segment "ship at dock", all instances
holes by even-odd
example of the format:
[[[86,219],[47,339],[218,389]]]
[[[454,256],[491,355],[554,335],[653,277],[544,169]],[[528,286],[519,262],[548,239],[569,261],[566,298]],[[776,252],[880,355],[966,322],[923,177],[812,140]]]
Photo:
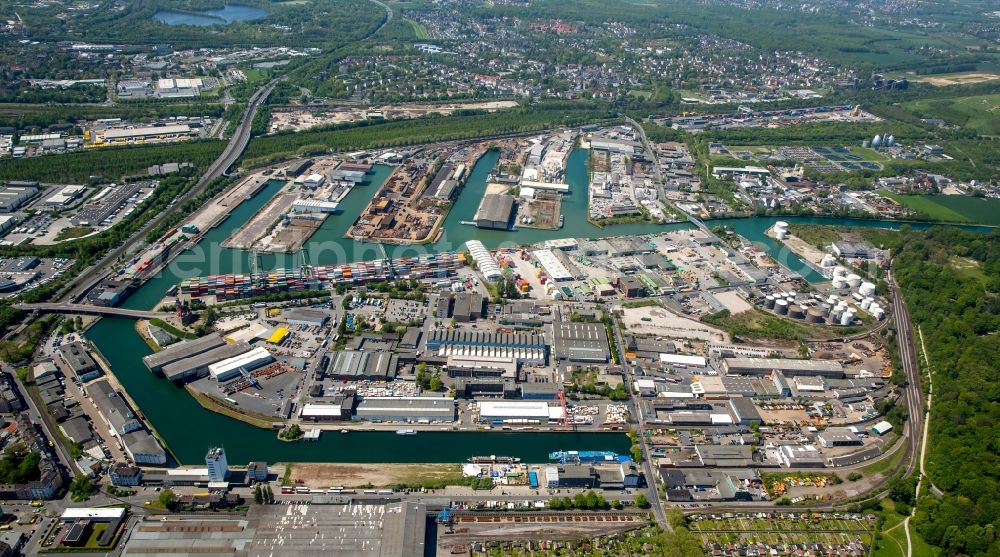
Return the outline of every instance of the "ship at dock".
[[[561,464],[572,463],[590,463],[617,462],[623,459],[628,460],[628,456],[619,456],[617,453],[609,451],[556,451],[549,454],[549,459],[557,462]]]
[[[417,431],[413,429],[403,429],[396,431],[397,436],[398,435],[405,436],[410,436],[417,435]]]

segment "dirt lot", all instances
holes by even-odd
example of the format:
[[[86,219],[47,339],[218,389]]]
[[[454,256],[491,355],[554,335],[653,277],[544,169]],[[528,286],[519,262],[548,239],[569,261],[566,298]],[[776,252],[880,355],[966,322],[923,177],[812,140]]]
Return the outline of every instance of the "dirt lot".
[[[326,488],[331,486],[358,487],[370,485],[377,487],[404,484],[413,485],[423,482],[461,478],[461,466],[456,464],[344,464],[322,463],[298,463],[292,465],[290,480],[294,483],[301,483],[311,488]]]
[[[928,83],[934,86],[942,87],[944,86],[974,84],[1000,79],[1000,74],[985,72],[964,72],[960,73],[932,75],[914,77],[911,81]]]
[[[727,342],[727,335],[722,331],[704,323],[677,315],[660,306],[650,306],[637,308],[625,308],[623,320],[629,333],[648,334],[661,336],[719,342]]]
[[[515,101],[490,101],[447,104],[419,104],[387,105],[363,107],[347,107],[328,109],[318,107],[314,110],[297,110],[284,112],[276,111],[271,115],[270,132],[285,131],[300,131],[319,126],[366,120],[369,112],[381,112],[385,120],[392,120],[422,117],[430,114],[451,115],[454,111],[470,109],[493,111],[515,107],[519,104]]]
[[[752,309],[751,305],[734,291],[728,291],[714,294],[715,298],[729,310],[731,314],[735,314]]]

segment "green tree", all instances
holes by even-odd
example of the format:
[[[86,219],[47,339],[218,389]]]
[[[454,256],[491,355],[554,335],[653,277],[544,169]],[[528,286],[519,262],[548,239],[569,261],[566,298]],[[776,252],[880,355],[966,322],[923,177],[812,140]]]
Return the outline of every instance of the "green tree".
[[[647,498],[643,493],[638,493],[634,499],[634,505],[639,508],[644,509],[649,508],[650,504]]]
[[[87,500],[93,491],[94,487],[93,481],[91,477],[86,475],[76,475],[70,483],[69,490],[71,495],[71,499],[75,502],[79,502]]]
[[[264,503],[264,497],[260,483],[255,485],[254,493],[253,498],[254,496],[254,503],[258,505]]]
[[[160,506],[168,510],[173,511],[176,507],[178,499],[175,493],[169,488],[162,489],[158,498],[158,502]]]

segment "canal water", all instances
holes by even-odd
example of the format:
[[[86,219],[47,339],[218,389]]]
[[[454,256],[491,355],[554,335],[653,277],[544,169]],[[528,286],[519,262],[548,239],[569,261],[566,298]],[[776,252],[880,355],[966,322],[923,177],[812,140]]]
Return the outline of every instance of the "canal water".
[[[110,364],[118,379],[182,464],[200,464],[208,446],[224,445],[232,463],[257,459],[271,461],[388,462],[460,462],[473,455],[514,455],[528,462],[545,462],[551,450],[611,450],[625,455],[630,445],[626,436],[619,433],[541,433],[422,432],[414,437],[397,436],[394,432],[326,432],[318,443],[287,443],[279,441],[273,432],[262,430],[203,409],[183,389],[148,372],[140,359],[152,351],[134,330],[134,322],[127,319],[103,319],[86,333]],[[479,230],[459,222],[472,219],[487,185],[487,178],[500,156],[496,151],[487,152],[475,166],[445,222],[443,236],[430,246],[385,246],[391,257],[459,249],[467,239],[479,239],[489,247],[528,244],[555,238],[636,235],[691,228],[689,224],[654,225],[639,223],[599,228],[587,222],[588,152],[577,148],[568,159],[567,178],[571,193],[564,198],[565,227],[556,231],[522,229],[515,231]],[[134,309],[153,309],[171,286],[190,276],[249,271],[249,252],[219,248],[222,241],[263,207],[281,188],[282,181],[271,181],[259,192],[236,208],[227,218],[126,300],[123,306]],[[342,238],[392,169],[378,165],[363,185],[356,187],[340,204],[340,213],[330,216],[307,244],[311,264],[332,264],[383,257],[377,246]],[[764,232],[779,218],[710,220],[709,226],[728,226],[755,243],[785,266],[813,281],[823,278]],[[865,220],[781,217],[792,223],[898,228],[900,223]],[[299,265],[298,255],[264,255],[261,266],[266,269]]]

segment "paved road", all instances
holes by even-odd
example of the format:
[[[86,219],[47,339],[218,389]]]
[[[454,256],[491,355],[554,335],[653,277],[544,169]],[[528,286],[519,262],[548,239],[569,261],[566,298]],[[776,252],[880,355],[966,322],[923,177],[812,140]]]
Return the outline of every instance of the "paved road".
[[[61,303],[20,303],[15,306],[20,310],[48,313],[82,314],[106,316],[129,317],[143,319],[165,318],[173,315],[168,312],[133,310],[124,308],[97,306],[85,304]]]
[[[216,178],[223,175],[228,169],[242,154],[250,139],[250,128],[255,114],[274,88],[276,81],[272,81],[256,91],[250,99],[246,110],[239,124],[225,149],[190,190],[177,198],[173,204],[178,206],[200,194],[207,184]],[[155,216],[131,236],[129,240],[108,252],[101,260],[83,271],[69,284],[67,293],[62,296],[62,300],[78,301],[92,288],[109,273],[113,264],[120,257],[144,242],[145,234],[157,226],[170,214],[169,210]]]

